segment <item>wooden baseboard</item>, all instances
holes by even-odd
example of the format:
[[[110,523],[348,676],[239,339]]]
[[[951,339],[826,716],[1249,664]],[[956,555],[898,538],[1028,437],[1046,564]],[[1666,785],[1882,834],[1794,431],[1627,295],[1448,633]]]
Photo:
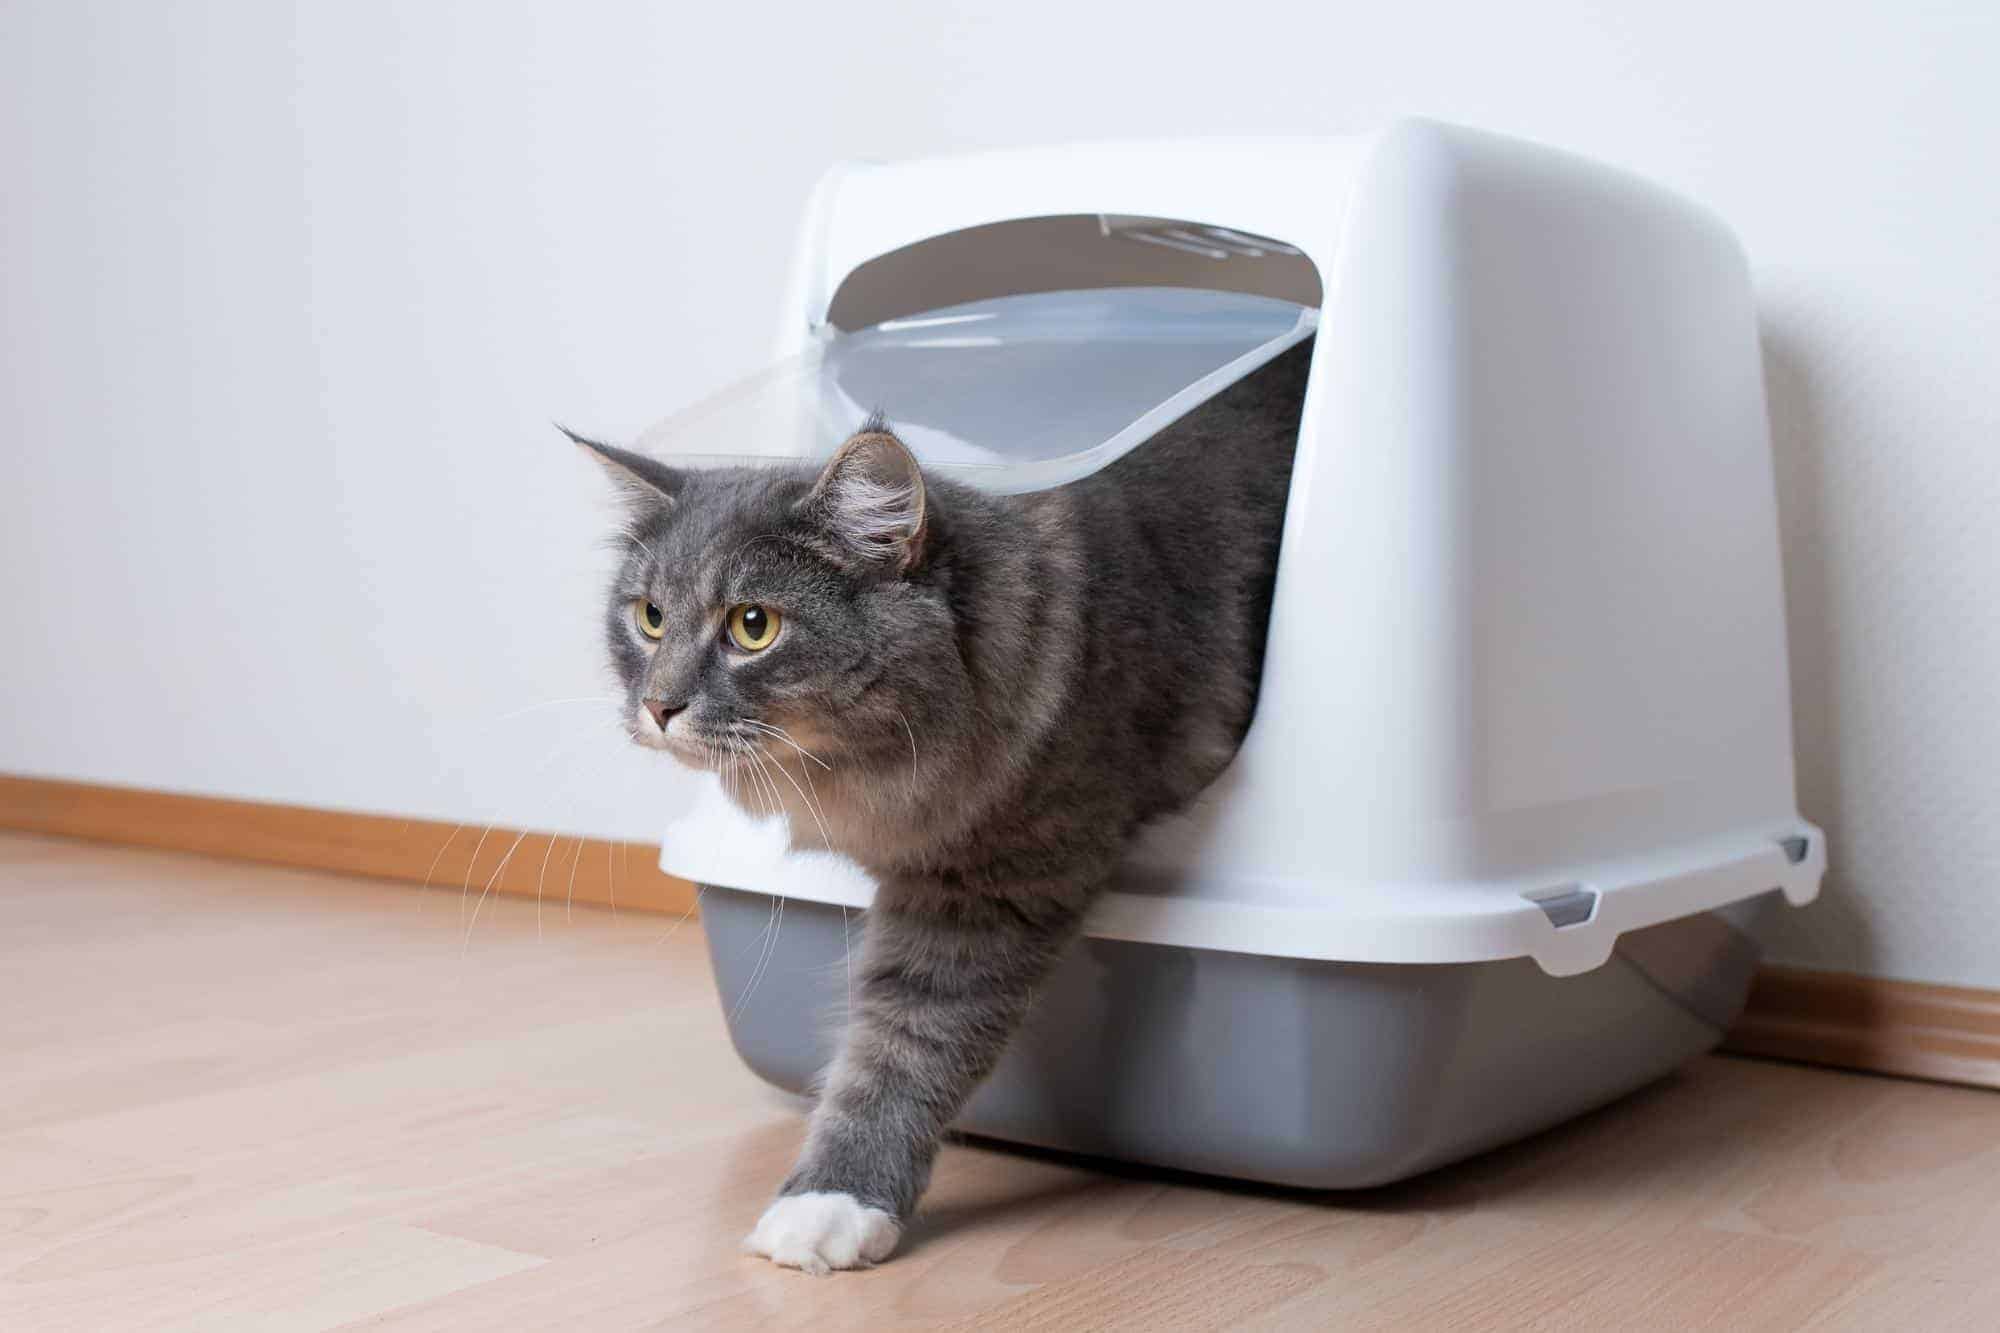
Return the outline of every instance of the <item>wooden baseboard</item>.
[[[1735,1053],[1799,1061],[1885,1074],[2000,1088],[2000,991],[1918,983],[1766,965],[1759,973],[1745,1011],[1723,1048]]]
[[[580,903],[683,914],[695,908],[695,886],[657,870],[657,847],[494,828],[486,833],[436,822],[0,775],[0,827],[377,877],[483,888],[506,894],[560,893]],[[1888,1074],[2000,1088],[2000,991],[1940,986],[1769,966],[1761,971],[1744,1014],[1723,1048],[1732,1052]]]
[[[531,896],[539,892],[574,903],[683,914],[697,901],[694,885],[657,869],[658,845],[575,838],[565,835],[450,824],[119,787],[0,775],[0,828],[399,880]]]

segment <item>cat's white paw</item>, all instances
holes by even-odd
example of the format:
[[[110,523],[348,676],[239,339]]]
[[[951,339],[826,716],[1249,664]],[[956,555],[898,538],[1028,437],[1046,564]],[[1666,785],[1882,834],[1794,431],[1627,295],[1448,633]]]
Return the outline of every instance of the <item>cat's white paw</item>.
[[[780,1198],[768,1207],[743,1245],[746,1250],[781,1265],[821,1276],[833,1270],[864,1267],[886,1258],[899,1242],[901,1227],[891,1215],[843,1193],[810,1192]]]

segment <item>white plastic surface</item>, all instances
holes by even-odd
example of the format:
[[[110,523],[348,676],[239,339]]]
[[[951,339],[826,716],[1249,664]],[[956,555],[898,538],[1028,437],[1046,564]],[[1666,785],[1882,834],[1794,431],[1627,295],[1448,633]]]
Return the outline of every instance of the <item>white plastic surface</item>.
[[[1453,963],[1529,956],[1553,976],[1591,971],[1608,959],[1619,934],[1775,890],[1797,906],[1813,899],[1826,861],[1819,831],[1801,822],[1774,831],[1760,828],[1714,837],[1689,846],[1576,867],[1577,875],[1554,886],[1543,876],[1522,876],[1507,884],[1435,882],[1272,883],[1237,880],[1189,884],[1152,880],[1136,865],[1129,884],[1100,898],[1085,928],[1094,937],[1274,956],[1357,962]],[[778,816],[752,817],[729,801],[712,775],[683,772],[676,778],[680,805],[663,832],[662,868],[691,880],[865,910],[877,889],[868,872],[844,857],[809,845],[791,848],[789,828]],[[1555,888],[1579,888],[1598,896],[1591,918],[1566,928],[1555,927],[1533,898]],[[1809,837],[1806,860],[1790,864],[1778,839],[1788,836]]]
[[[1197,289],[1134,287],[1010,296],[949,307],[843,334],[828,327],[811,347],[649,429],[638,442],[640,451],[687,466],[723,466],[825,458],[878,407],[927,468],[990,490],[1018,492],[1057,486],[1097,470],[1311,333],[1319,312],[1270,298]]]
[[[1419,964],[1530,955],[1555,974],[1597,966],[1622,932],[1778,888],[1795,904],[1817,894],[1824,840],[1796,811],[1775,499],[1754,307],[1745,263],[1730,233],[1705,212],[1636,178],[1527,143],[1410,121],[1376,135],[1329,141],[1105,145],[837,171],[816,194],[801,241],[786,348],[796,352],[846,274],[870,258],[941,232],[1011,217],[1107,212],[1218,223],[1295,244],[1318,268],[1325,292],[1293,479],[1258,715],[1234,764],[1194,810],[1153,830],[1089,928],[1119,938],[1287,956]],[[661,865],[696,880],[859,906],[871,895],[866,874],[823,853],[786,852],[776,824],[760,829],[694,774],[679,774]],[[1557,929],[1535,901],[1582,889],[1597,895],[1588,919]],[[1808,854],[1794,865],[1779,840],[1799,836]]]

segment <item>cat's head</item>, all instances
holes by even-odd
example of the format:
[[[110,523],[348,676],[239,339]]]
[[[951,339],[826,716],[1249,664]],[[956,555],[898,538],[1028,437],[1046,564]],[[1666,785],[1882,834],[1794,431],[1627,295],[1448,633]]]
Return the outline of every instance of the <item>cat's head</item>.
[[[624,556],[609,590],[605,627],[612,661],[625,690],[624,720],[633,740],[699,768],[729,769],[757,751],[801,762],[807,753],[824,763],[902,752],[911,717],[921,715],[927,696],[950,686],[957,660],[953,619],[945,597],[924,578],[935,530],[932,500],[915,459],[884,423],[872,420],[821,468],[676,469],[638,454],[571,435],[603,465],[619,488],[629,518],[618,544]]]

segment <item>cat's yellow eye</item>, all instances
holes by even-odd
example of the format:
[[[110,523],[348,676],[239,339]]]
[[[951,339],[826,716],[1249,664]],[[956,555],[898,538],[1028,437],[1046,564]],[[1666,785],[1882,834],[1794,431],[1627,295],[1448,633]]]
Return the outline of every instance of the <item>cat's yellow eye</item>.
[[[776,610],[756,604],[740,604],[729,611],[727,619],[727,628],[730,637],[737,647],[748,652],[756,652],[768,647],[778,634],[781,618]]]
[[[635,623],[642,633],[652,640],[660,640],[664,632],[664,614],[658,606],[645,599],[635,599],[632,605]]]

